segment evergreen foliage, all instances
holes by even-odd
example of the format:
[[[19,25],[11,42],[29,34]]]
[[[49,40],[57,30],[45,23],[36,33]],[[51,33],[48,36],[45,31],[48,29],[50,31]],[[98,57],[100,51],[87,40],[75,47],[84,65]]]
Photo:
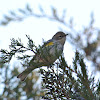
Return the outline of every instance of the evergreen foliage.
[[[40,68],[39,72],[33,71],[28,77],[25,82],[21,82],[15,77],[20,73],[18,64],[12,67],[14,68],[10,68],[10,63],[14,56],[15,57],[17,58],[19,62],[21,62],[22,67],[27,67],[31,58],[36,54],[41,46],[37,47],[35,45],[33,41],[30,37],[30,36],[26,35],[26,36],[28,40],[27,47],[26,45],[25,47],[20,38],[16,39],[12,38],[11,40],[11,44],[9,46],[9,50],[1,49],[0,52],[0,92],[0,100],[22,100],[24,99],[29,100],[27,99],[39,100],[43,99],[48,100],[100,100],[100,82],[99,80],[96,84],[95,79],[95,77],[91,75],[89,77],[87,67],[84,61],[84,57],[77,51],[75,53],[75,58],[73,58],[73,66],[69,66],[65,60],[64,56],[62,55],[53,65],[47,66],[47,70],[41,69]],[[0,21],[0,25],[4,25],[5,26],[9,24],[10,22],[15,21],[21,21],[28,17],[45,18],[49,19],[53,21],[57,21],[59,23],[63,25],[68,29],[70,30],[69,35],[70,33],[70,37],[68,40],[72,45],[79,49],[83,51],[86,59],[92,62],[92,64],[99,72],[100,70],[100,62],[96,59],[100,59],[100,50],[97,49],[100,47],[100,29],[96,27],[94,27],[94,21],[95,23],[94,17],[92,12],[91,14],[91,18],[90,22],[88,26],[84,26],[83,30],[79,30],[79,31],[75,30],[73,18],[70,18],[69,21],[66,21],[67,16],[66,15],[66,9],[63,10],[62,15],[55,7],[51,7],[51,15],[46,14],[45,9],[45,8],[40,5],[39,8],[40,13],[35,13],[28,3],[25,8],[26,9],[18,9],[19,14],[15,11],[9,11],[9,15],[7,14],[4,15],[4,19]],[[42,76],[42,81],[39,85],[41,86],[37,86],[37,82],[40,78],[40,72]],[[93,34],[97,34],[97,38],[93,41],[92,42],[90,41],[92,37]],[[27,54],[27,52],[32,52],[32,55]],[[60,30],[64,30],[61,26],[60,28],[59,26]],[[83,36],[85,36],[85,38],[83,41]],[[66,32],[67,34],[67,30],[65,30]]]
[[[3,69],[5,70],[5,77],[3,82],[1,82],[5,84],[5,87],[1,97],[1,99],[7,97],[5,98],[13,99],[17,99],[25,96],[27,99],[32,98],[38,98],[38,100],[41,96],[43,99],[50,100],[55,100],[59,99],[64,100],[71,100],[69,99],[78,100],[97,100],[97,98],[100,98],[99,95],[99,88],[100,83],[95,83],[95,79],[93,76],[89,76],[87,71],[87,67],[85,63],[84,64],[84,59],[82,55],[77,51],[76,50],[75,57],[73,60],[73,65],[72,67],[67,65],[67,63],[62,55],[57,61],[57,63],[52,64],[54,65],[47,66],[48,70],[41,69],[40,71],[43,76],[42,78],[43,80],[41,84],[42,84],[42,87],[41,92],[37,87],[34,91],[33,87],[38,79],[39,77],[39,73],[36,77],[35,73],[31,73],[31,76],[23,83],[22,83],[15,78],[18,73],[18,66],[16,69],[16,67],[12,70],[11,71],[8,65],[7,67],[7,63],[9,63],[14,55],[19,54],[21,55],[16,56],[18,59],[23,61],[23,65],[27,66],[29,64],[29,60],[32,55],[30,56],[25,54],[26,51],[30,51],[34,53],[38,52],[38,50],[40,47],[39,45],[39,48],[35,46],[33,40],[28,36],[27,35],[28,40],[27,47],[25,47],[21,41],[21,39],[16,40],[14,39],[15,38],[11,39],[11,45],[9,45],[10,49],[9,51],[2,49],[0,51],[2,55],[1,58],[1,64],[4,64],[2,68]],[[34,78],[35,76],[35,80],[34,82]],[[10,76],[9,74],[10,72]],[[1,74],[2,76],[2,73]]]

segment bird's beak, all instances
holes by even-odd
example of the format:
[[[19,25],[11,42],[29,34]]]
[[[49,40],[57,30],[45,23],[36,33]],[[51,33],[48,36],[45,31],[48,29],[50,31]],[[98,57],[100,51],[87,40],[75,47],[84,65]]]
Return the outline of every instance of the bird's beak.
[[[70,34],[65,34],[65,36],[66,36]]]

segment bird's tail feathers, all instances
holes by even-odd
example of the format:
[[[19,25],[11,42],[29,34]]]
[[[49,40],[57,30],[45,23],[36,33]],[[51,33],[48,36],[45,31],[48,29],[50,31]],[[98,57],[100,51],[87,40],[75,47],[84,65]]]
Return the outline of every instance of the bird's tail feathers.
[[[28,68],[26,69],[16,77],[19,78],[20,78],[22,82],[23,81],[24,81],[29,73],[34,69],[32,68]]]

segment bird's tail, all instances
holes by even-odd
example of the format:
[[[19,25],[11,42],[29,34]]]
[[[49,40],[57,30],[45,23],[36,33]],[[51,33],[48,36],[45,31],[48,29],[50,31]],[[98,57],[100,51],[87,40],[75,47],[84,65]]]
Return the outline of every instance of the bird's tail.
[[[28,68],[26,69],[16,77],[19,78],[20,78],[22,82],[23,81],[24,81],[29,73],[35,68]]]

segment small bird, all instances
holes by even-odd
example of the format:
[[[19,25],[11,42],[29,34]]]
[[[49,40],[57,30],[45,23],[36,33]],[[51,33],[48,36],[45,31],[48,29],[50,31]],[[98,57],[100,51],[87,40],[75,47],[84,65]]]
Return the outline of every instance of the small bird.
[[[60,31],[56,33],[52,38],[52,39],[49,40],[43,44],[43,45],[34,56],[33,58],[29,63],[29,67],[28,67],[21,73],[16,77],[21,79],[21,81],[24,81],[29,73],[33,71],[31,70],[33,70],[40,67],[44,66],[48,66],[54,62],[60,57],[63,52],[63,48],[66,40],[66,36],[69,35],[64,33],[65,32]]]

